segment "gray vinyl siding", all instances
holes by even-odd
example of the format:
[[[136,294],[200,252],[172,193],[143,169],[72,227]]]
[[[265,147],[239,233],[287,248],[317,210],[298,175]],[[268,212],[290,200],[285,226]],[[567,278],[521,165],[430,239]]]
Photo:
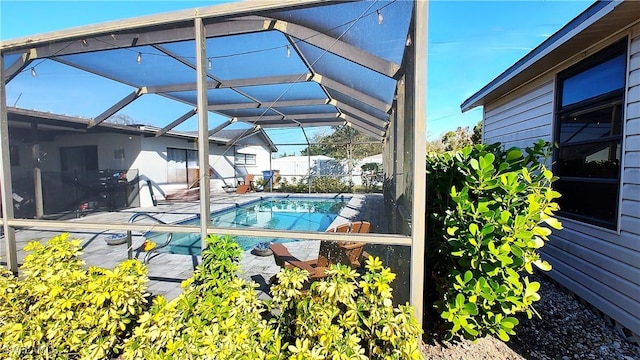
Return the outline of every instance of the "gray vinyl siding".
[[[485,107],[484,124],[484,143],[491,144],[499,141],[508,147],[513,146],[525,147],[530,146],[539,139],[551,141],[553,110],[553,96],[554,82],[552,78],[540,85],[536,86],[514,99],[498,105],[489,104]]]
[[[636,26],[631,36],[632,40],[629,49],[630,58],[628,68],[623,147],[622,178],[619,210],[620,214],[618,231],[609,230],[567,219],[561,218],[564,230],[554,232],[549,243],[542,250],[543,255],[553,266],[550,276],[616,321],[636,334],[640,334],[640,26]],[[537,139],[552,140],[553,133],[554,79],[538,80],[538,85],[526,86],[510,95],[485,106],[484,123],[485,130],[484,143],[502,142],[505,146],[527,146]]]
[[[630,55],[627,100],[627,119],[625,131],[625,154],[624,161],[622,199],[621,219],[622,231],[636,235],[636,242],[640,242],[640,198],[640,26],[636,26],[634,35],[629,50]],[[640,255],[636,254],[637,261],[636,264],[640,263]]]

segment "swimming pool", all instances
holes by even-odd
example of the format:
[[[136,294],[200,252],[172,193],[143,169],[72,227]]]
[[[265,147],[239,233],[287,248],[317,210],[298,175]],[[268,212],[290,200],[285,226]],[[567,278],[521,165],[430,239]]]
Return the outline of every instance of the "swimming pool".
[[[336,198],[316,197],[270,197],[261,199],[231,208],[212,213],[211,225],[215,227],[242,228],[254,228],[280,230],[309,231],[325,231],[346,205],[351,198],[342,196]],[[200,255],[200,235],[175,233],[169,246],[157,250],[157,252],[192,255]],[[258,242],[288,242],[296,240],[264,237],[238,236],[234,238],[244,250],[251,250]],[[167,237],[167,233],[150,233],[145,237],[159,244],[163,244]],[[197,225],[201,223],[198,217],[178,223],[182,225]]]

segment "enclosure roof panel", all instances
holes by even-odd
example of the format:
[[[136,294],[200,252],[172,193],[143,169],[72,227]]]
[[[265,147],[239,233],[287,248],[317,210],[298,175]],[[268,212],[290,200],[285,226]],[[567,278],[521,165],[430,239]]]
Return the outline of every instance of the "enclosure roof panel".
[[[43,61],[53,61],[132,87],[133,92],[105,111],[95,114],[94,121],[100,123],[138,99],[149,94],[155,94],[193,107],[197,106],[195,18],[201,18],[205,29],[205,64],[208,110],[217,114],[253,125],[266,124],[296,127],[345,124],[350,117],[355,125],[369,129],[378,136],[385,133],[398,81],[404,73],[402,66],[414,4],[409,1],[305,1],[287,0],[232,3],[99,24],[1,42],[0,46],[5,62],[4,79],[10,82],[15,76],[26,76],[30,67],[36,67]],[[181,123],[180,119],[163,119],[168,125],[161,130],[167,131]],[[51,88],[38,91],[57,91]]]
[[[336,5],[332,7],[319,7],[311,11],[304,9],[297,9],[272,13],[272,17],[315,29],[335,38],[338,38],[367,52],[396,63],[401,63],[413,4],[409,1],[383,2],[352,2]],[[378,10],[383,18],[382,23],[378,23]],[[361,14],[361,18],[354,20],[353,14]],[[389,44],[389,46],[380,46],[380,43]]]

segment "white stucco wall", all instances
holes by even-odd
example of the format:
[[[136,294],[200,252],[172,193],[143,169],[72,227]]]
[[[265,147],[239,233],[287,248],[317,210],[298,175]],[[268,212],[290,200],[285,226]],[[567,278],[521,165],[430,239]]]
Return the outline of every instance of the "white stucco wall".
[[[262,171],[270,170],[271,162],[271,154],[268,148],[269,147],[257,145],[238,145],[234,146],[236,154],[252,154],[256,155],[256,165],[236,165],[237,173],[240,178],[247,174],[252,174],[262,178]]]
[[[186,149],[197,150],[197,143],[184,139],[165,137],[148,137],[142,139],[142,150],[132,165],[140,169],[142,175],[163,189],[178,188],[184,188],[186,184],[168,185],[167,172],[167,148]],[[211,178],[211,192],[222,192],[224,185],[235,186],[234,161],[234,156],[233,149],[210,142],[209,151],[209,164],[213,171]]]
[[[133,136],[122,134],[111,133],[97,134],[80,134],[57,136],[54,142],[41,142],[40,151],[46,153],[44,160],[41,164],[42,171],[60,171],[61,166],[60,153],[60,148],[64,147],[85,146],[97,145],[98,159],[98,169],[109,169],[122,170],[131,168],[137,154],[140,150],[140,136]],[[119,149],[124,149],[124,159],[114,159],[114,151]]]
[[[137,170],[140,177],[141,196],[150,200],[146,181],[150,180],[154,186],[154,194],[157,199],[164,199],[165,189],[185,189],[187,184],[168,184],[167,148],[197,150],[197,143],[189,139],[164,136],[159,137],[110,133],[77,134],[57,136],[54,141],[40,141],[41,162],[40,167],[43,172],[50,171],[60,172],[61,166],[60,152],[61,147],[96,146],[98,158],[98,169],[127,170]],[[211,192],[223,192],[223,186],[237,186],[237,178],[241,178],[246,174],[254,174],[261,177],[264,170],[269,170],[271,153],[266,141],[260,137],[254,135],[233,146],[215,143],[210,143],[209,164],[212,170],[211,183]],[[33,165],[30,144],[18,144],[19,165],[12,167],[12,173],[29,176]],[[235,166],[235,152],[252,154],[256,154],[256,165],[248,166]],[[124,151],[124,158],[116,158],[115,152]],[[135,176],[130,172],[130,177]]]

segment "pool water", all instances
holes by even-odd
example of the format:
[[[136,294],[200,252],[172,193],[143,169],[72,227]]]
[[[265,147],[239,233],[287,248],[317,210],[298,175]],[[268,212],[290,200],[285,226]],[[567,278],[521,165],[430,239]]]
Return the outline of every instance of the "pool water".
[[[215,227],[242,228],[255,228],[279,230],[308,231],[325,231],[349,201],[349,197],[329,198],[287,197],[286,198],[270,197],[218,212],[212,213],[211,225]],[[175,233],[169,246],[156,250],[159,252],[192,255],[200,255],[200,235]],[[296,240],[265,237],[238,236],[234,239],[245,250],[250,250],[259,242],[288,242]],[[159,245],[164,243],[167,237],[167,233],[150,233],[146,237]],[[200,222],[199,217],[179,223],[183,225],[198,225]]]

